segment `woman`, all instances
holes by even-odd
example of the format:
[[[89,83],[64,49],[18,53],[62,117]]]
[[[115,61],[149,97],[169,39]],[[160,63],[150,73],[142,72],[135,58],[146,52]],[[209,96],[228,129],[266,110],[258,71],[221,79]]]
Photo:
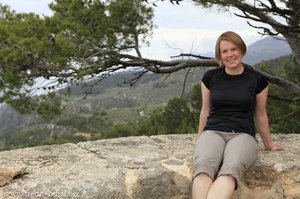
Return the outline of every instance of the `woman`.
[[[203,77],[201,85],[202,99],[202,107],[199,122],[198,136],[195,148],[194,168],[192,194],[194,199],[228,199],[232,197],[234,191],[237,187],[242,174],[254,163],[257,157],[258,147],[255,137],[255,126],[263,141],[266,150],[275,151],[283,149],[280,146],[272,143],[269,127],[268,118],[266,111],[266,103],[268,92],[268,84],[264,76],[251,68],[242,64],[242,59],[246,52],[246,45],[239,35],[232,31],[228,31],[220,35],[216,43],[215,52],[215,56],[217,61],[221,67],[206,72]]]

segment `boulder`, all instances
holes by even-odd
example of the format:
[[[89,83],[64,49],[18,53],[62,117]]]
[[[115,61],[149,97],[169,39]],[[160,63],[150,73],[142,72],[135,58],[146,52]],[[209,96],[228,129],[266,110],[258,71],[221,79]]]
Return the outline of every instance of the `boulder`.
[[[5,168],[1,167],[0,168],[0,187],[4,186],[5,185],[10,182],[13,178],[19,175],[25,174],[24,173],[26,169],[26,166],[18,166],[20,167],[16,167],[9,170]]]
[[[10,199],[29,198],[47,198],[118,199],[181,199],[190,198],[194,146],[189,142],[195,135],[188,134],[184,135],[168,135],[131,137],[105,140],[83,142],[76,144],[48,145],[0,152],[0,166],[9,170],[13,168],[26,168],[26,171],[7,182],[5,186],[0,187],[0,198]],[[300,199],[300,134],[290,134],[288,135],[272,135],[274,141],[284,147],[285,151],[272,152],[264,151],[259,139],[260,148],[259,157],[255,164],[245,173],[240,187],[235,193],[234,199]]]

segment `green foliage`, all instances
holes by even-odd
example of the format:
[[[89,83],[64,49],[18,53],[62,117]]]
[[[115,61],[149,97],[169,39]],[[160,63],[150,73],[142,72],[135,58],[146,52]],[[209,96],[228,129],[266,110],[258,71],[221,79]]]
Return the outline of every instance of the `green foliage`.
[[[300,133],[300,125],[299,121],[300,117],[300,107],[299,98],[287,90],[277,86],[270,84],[270,90],[267,105],[270,123],[271,133]],[[264,62],[257,67],[263,67],[264,70],[271,71],[277,76],[287,79],[294,82],[299,85],[300,81],[300,68],[293,56],[286,56],[279,59],[275,59],[269,62]],[[276,70],[272,69],[276,66]]]
[[[191,112],[187,104],[183,99],[173,98],[173,99],[169,101],[163,113],[163,118],[162,123],[166,128],[166,134],[174,134],[190,133],[195,131],[193,130],[195,127],[193,123],[193,117]]]
[[[46,141],[47,133],[48,132],[41,130],[43,129],[35,129],[33,130],[29,130],[25,132],[19,133],[21,132],[13,132],[2,135],[1,136],[1,140],[4,140],[4,143],[1,149],[4,150],[10,149],[21,148],[27,147],[40,145],[45,139]]]
[[[293,80],[293,82],[299,85],[300,83],[300,69],[299,65],[296,60],[295,57],[291,56],[279,60],[282,62],[283,62],[284,69],[283,73],[285,74],[282,76],[290,80]],[[283,64],[281,63],[280,63],[278,64]]]
[[[37,109],[36,109],[38,114],[44,119],[47,121],[51,121],[53,119],[57,117],[57,115],[60,115],[64,109],[64,107],[62,104],[61,98],[56,95],[55,92],[51,92],[46,95],[42,96],[39,98],[38,99],[39,101]]]
[[[179,134],[194,133],[196,128],[193,116],[193,114],[188,106],[186,101],[182,99],[176,98],[170,100],[165,108],[156,110],[151,114],[149,118],[143,120],[135,124],[130,123],[127,125],[119,125],[108,132],[109,136],[119,136],[123,135],[127,136],[131,135],[146,135],[151,136],[149,135],[168,134]],[[108,133],[104,133],[105,135]]]
[[[51,130],[47,128],[38,128],[36,129],[30,129],[26,131],[19,131],[2,134],[0,134],[1,142],[0,146],[0,150],[8,150],[20,148],[30,147],[42,145],[53,144],[72,143],[76,143],[81,141],[85,141],[88,140],[84,137],[79,135],[74,134],[73,132],[69,132],[65,133],[58,137],[51,135]]]
[[[46,121],[50,122],[51,120],[55,118],[62,113],[65,107],[62,100],[60,96],[56,95],[56,93],[54,92],[49,92],[48,94],[38,97],[32,98],[25,95],[21,95],[18,97],[14,99],[8,99],[6,102],[16,109],[20,114],[30,113],[34,110],[38,113],[40,117]]]
[[[160,108],[152,112],[149,118],[142,120],[138,125],[138,133],[141,135],[149,135],[147,136],[153,135],[166,134],[166,128],[162,121],[164,120],[163,116],[163,112],[162,108]]]
[[[15,107],[15,108],[18,112],[22,114],[29,113],[33,110],[34,110],[36,105],[33,100],[29,97],[23,95],[18,98],[14,99],[8,99],[7,102],[9,104],[13,107]]]
[[[52,81],[56,84],[49,86],[43,84],[40,89],[55,91],[56,88],[67,83],[76,84],[84,83],[83,79],[88,76],[91,77],[107,70],[107,68],[114,66],[119,54],[133,50],[137,40],[146,41],[146,37],[152,34],[153,23],[152,25],[153,10],[145,5],[141,1],[131,0],[117,0],[95,1],[69,0],[56,0],[49,5],[54,13],[51,17],[41,17],[32,13],[28,14],[23,13],[19,14],[12,11],[6,6],[0,4],[0,66],[0,89],[1,93],[0,98],[0,103],[5,102],[10,104],[15,107],[22,112],[26,112],[31,109],[44,113],[51,109],[42,101],[35,100],[30,106],[24,106],[20,103],[32,99],[33,91],[37,89],[34,85],[42,79],[48,81]],[[42,105],[38,104],[41,101]]]
[[[31,14],[16,14],[10,11],[7,7],[0,7],[0,14],[5,17],[0,19],[0,42],[1,46],[0,51],[0,63],[1,67],[0,72],[0,89],[1,91],[0,102],[7,102],[14,106],[22,105],[21,102],[30,100],[30,96],[26,92],[28,88],[34,84],[34,74],[38,71],[40,67],[34,67],[35,58],[36,54],[42,54],[45,52],[39,47],[46,45],[48,41],[43,38],[45,31],[41,26],[43,26],[43,22],[37,15]],[[32,108],[34,106],[23,106],[25,113],[28,108]],[[34,54],[32,49],[36,49]],[[22,110],[22,107],[17,108]],[[35,25],[31,27],[34,23]]]
[[[202,101],[201,88],[201,84],[195,84],[191,92],[190,91],[191,100],[190,98],[191,108],[191,112],[192,110],[195,125],[199,123],[199,118],[202,105]]]
[[[138,135],[137,134],[136,124],[135,126],[133,123],[129,123],[127,124],[121,124],[117,125],[113,128],[104,133],[101,137],[101,138],[107,139],[105,138],[110,138],[125,137]]]
[[[70,128],[74,128],[82,132],[88,132],[94,134],[106,131],[112,126],[112,123],[107,120],[105,116],[107,116],[104,114],[108,114],[104,111],[100,114],[97,112],[88,115],[78,114],[68,114],[66,115],[64,114],[57,118],[54,122],[56,125],[65,126]]]

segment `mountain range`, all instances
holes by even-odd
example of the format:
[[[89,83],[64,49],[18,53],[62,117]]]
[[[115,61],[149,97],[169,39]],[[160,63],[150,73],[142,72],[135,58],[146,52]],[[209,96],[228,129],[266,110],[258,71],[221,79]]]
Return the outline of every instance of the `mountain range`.
[[[247,52],[243,60],[246,64],[252,65],[256,64],[262,61],[265,61],[291,54],[291,50],[290,47],[284,39],[285,38],[279,37],[274,38],[270,36],[266,38],[261,40],[257,41],[248,47]]]

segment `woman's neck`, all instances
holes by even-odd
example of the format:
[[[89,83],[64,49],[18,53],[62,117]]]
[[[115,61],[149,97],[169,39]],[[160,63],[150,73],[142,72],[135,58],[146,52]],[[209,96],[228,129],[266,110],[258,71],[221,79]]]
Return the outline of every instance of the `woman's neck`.
[[[225,66],[225,72],[230,75],[238,75],[243,73],[244,69],[243,65],[242,64],[234,68],[230,68]]]

